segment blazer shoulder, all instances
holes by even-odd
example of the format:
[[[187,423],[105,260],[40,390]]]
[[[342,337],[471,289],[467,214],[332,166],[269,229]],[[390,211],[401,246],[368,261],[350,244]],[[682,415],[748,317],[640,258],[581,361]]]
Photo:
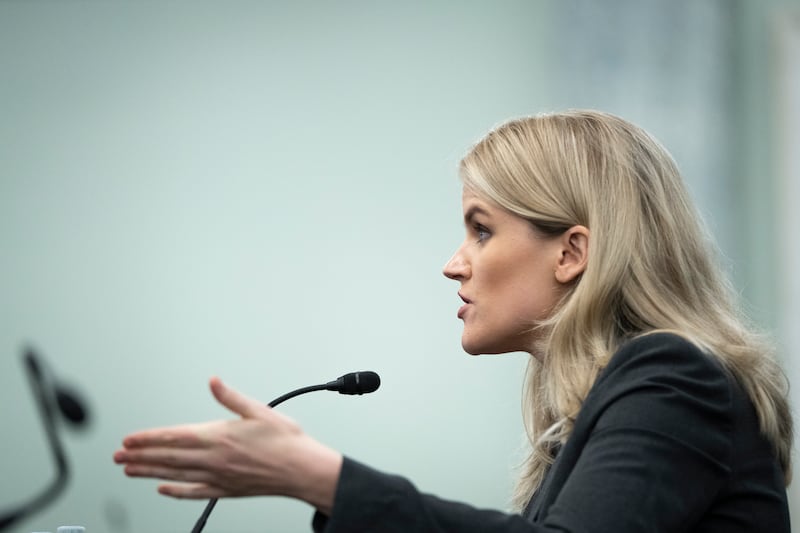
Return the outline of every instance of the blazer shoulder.
[[[731,411],[735,387],[732,375],[717,358],[687,339],[677,334],[657,332],[640,336],[623,344],[612,357],[609,363],[599,376],[583,405],[598,413],[625,397],[626,404],[633,401],[648,403],[658,399],[673,408],[683,405],[688,408],[702,404],[704,408],[711,408],[720,416]]]
[[[601,374],[601,379],[605,376],[618,372],[658,372],[662,371],[679,372],[700,372],[713,374],[722,377],[727,377],[728,372],[718,359],[687,338],[675,333],[667,332],[653,332],[636,337],[622,344],[612,356],[608,364]]]

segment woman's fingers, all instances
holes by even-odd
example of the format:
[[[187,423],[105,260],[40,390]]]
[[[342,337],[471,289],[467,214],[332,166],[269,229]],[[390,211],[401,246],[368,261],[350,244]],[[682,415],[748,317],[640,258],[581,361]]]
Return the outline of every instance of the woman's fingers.
[[[243,394],[227,386],[217,377],[211,377],[209,384],[212,393],[218,402],[233,412],[244,418],[258,418],[264,415],[269,409],[266,405]]]
[[[158,488],[160,493],[177,498],[202,498],[293,493],[290,485],[293,461],[289,458],[303,434],[301,428],[291,419],[225,385],[222,381],[215,377],[210,380],[210,388],[217,401],[241,417],[236,419],[149,429],[130,434],[123,441],[123,447],[114,453],[114,461],[124,465],[126,475],[133,477],[154,478],[169,481]]]
[[[219,488],[199,483],[180,483],[182,484],[167,483],[158,486],[158,492],[163,495],[183,499],[200,499],[221,498],[229,495],[227,492]]]
[[[174,468],[162,465],[142,464],[135,463],[126,465],[124,471],[127,476],[132,477],[150,478],[189,483],[201,483],[205,484],[212,483],[215,477],[207,471],[200,469]]]
[[[121,464],[138,465],[158,465],[176,468],[202,468],[207,470],[211,464],[209,454],[205,450],[181,449],[162,447],[147,447],[143,448],[129,448],[117,451],[114,455],[114,461]]]
[[[199,424],[193,424],[189,425],[185,425],[150,429],[137,432],[126,436],[123,440],[123,447],[130,448],[157,446],[187,448],[200,448],[207,447],[208,442],[202,437],[205,433]]]

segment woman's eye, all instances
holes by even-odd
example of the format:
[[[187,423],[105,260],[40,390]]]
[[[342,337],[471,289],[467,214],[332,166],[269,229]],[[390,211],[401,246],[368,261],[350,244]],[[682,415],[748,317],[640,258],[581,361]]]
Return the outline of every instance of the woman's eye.
[[[481,225],[476,225],[474,229],[476,234],[478,238],[478,242],[482,242],[488,239],[491,235],[488,229]]]

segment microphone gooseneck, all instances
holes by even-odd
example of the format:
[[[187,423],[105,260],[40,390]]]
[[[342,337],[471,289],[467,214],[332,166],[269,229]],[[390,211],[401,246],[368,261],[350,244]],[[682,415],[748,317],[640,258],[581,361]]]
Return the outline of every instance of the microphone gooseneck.
[[[370,371],[348,373],[328,383],[303,387],[282,395],[267,404],[272,408],[289,399],[307,393],[321,390],[336,391],[341,394],[356,395],[371,393],[378,389],[380,385],[380,378],[377,373]],[[211,513],[217,502],[218,498],[211,498],[190,533],[201,533]]]

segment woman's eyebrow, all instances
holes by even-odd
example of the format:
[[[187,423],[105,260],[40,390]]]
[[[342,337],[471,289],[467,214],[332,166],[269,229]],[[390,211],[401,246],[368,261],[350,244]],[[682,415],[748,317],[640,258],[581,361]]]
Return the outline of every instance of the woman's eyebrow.
[[[473,217],[477,214],[481,214],[485,216],[489,216],[488,211],[481,207],[476,205],[473,205],[465,212],[464,216],[464,220],[465,224],[469,224]]]

